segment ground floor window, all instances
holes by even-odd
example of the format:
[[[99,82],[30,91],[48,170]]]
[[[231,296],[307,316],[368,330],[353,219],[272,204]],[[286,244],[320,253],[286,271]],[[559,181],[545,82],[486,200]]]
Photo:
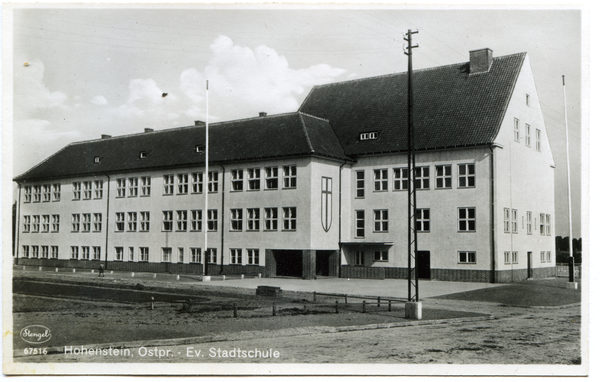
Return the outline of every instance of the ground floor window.
[[[230,263],[233,264],[242,264],[242,250],[240,249],[230,249],[231,257]]]
[[[57,259],[58,257],[58,251],[59,247],[57,246],[52,246],[51,249],[51,255],[53,259]]]
[[[511,253],[509,251],[505,251],[504,254],[504,264],[510,264],[511,262]]]
[[[102,247],[96,246],[94,247],[93,248],[93,260],[100,260],[101,258],[101,248]]]
[[[85,246],[81,248],[82,250],[82,259],[85,260],[89,260],[90,258],[90,247]]]
[[[459,254],[459,263],[475,263],[476,261],[476,253],[474,252],[461,251],[457,254]]]
[[[374,251],[374,261],[388,261],[388,251],[376,251],[378,250]]]
[[[551,251],[547,251],[546,254],[546,262],[551,262]]]
[[[518,264],[518,253],[519,252],[515,251],[513,252],[512,253],[512,263],[514,264]]]
[[[179,247],[178,250],[178,261],[179,263],[183,263],[184,261],[184,256],[185,252],[183,247]]]
[[[541,251],[540,254],[540,262],[544,263],[545,261],[546,263],[546,256],[545,251]]]
[[[76,246],[71,246],[71,259],[78,259],[79,257],[79,248]]]
[[[357,250],[356,252],[355,250],[355,265],[360,266],[364,265],[365,261],[365,252],[361,250]]]
[[[171,262],[172,250],[172,248],[162,248],[162,262]]]
[[[123,259],[123,247],[115,247],[115,260],[120,261],[124,260]]]
[[[135,251],[134,247],[129,247],[129,261],[134,261],[134,257]]]
[[[209,248],[207,249],[208,253],[208,263],[216,264],[217,262],[217,249],[215,248]]]
[[[140,261],[148,261],[149,259],[149,248],[147,247],[140,247]]]
[[[259,263],[259,249],[247,249],[248,260],[248,264],[258,265]]]
[[[22,257],[27,258],[29,257],[29,246],[24,244],[23,249]]]
[[[49,256],[49,247],[47,246],[42,246],[42,253],[41,257],[47,259]]]
[[[202,249],[200,248],[191,248],[191,260],[189,260],[193,263],[200,263],[202,262],[201,258],[202,254]]]

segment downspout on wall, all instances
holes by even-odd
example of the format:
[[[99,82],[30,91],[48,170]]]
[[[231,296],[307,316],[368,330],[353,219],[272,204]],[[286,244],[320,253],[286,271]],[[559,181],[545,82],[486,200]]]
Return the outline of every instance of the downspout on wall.
[[[491,240],[490,239],[491,246],[490,250],[491,256],[491,274],[490,283],[496,283],[496,259],[495,236],[496,232],[495,227],[495,184],[494,169],[495,165],[494,160],[494,148],[498,146],[492,144],[490,147],[490,201],[490,218]]]
[[[104,268],[108,270],[108,245],[109,223],[109,215],[110,193],[110,176],[107,174],[104,175],[107,177],[107,192],[106,213],[106,222],[105,227],[106,231],[105,240],[105,261]]]
[[[342,216],[341,212],[342,204],[342,169],[347,163],[346,159],[344,162],[339,168],[338,181],[338,199],[339,197],[338,206],[338,252],[339,250],[338,259],[338,277],[341,277],[342,271],[341,273],[342,253],[342,241],[341,237],[342,233]]]
[[[15,265],[18,265],[19,252],[20,224],[20,218],[21,196],[21,184],[18,183],[18,198],[16,215],[16,221],[15,225],[16,235],[14,246],[15,260]]]
[[[225,169],[223,165],[220,165],[223,171],[222,174],[222,185],[221,189],[222,197],[221,211],[222,209],[221,228],[221,261],[220,274],[224,274],[224,235],[225,231],[224,227],[225,223],[224,218],[225,194],[224,190],[225,188]]]

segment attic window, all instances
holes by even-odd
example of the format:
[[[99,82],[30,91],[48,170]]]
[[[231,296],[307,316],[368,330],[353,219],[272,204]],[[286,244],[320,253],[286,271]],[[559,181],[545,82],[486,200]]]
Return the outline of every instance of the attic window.
[[[361,133],[360,135],[360,139],[361,141],[366,140],[374,140],[378,139],[378,132],[368,132],[366,133]]]
[[[100,163],[101,159],[100,156],[95,156],[94,159],[94,163]]]
[[[147,157],[147,153],[145,151],[141,151],[139,154],[139,158],[141,159],[145,159]]]
[[[195,148],[195,152],[198,153],[203,153],[204,151],[204,145],[196,145]]]
[[[526,94],[525,96],[526,105],[529,106],[529,94]]]

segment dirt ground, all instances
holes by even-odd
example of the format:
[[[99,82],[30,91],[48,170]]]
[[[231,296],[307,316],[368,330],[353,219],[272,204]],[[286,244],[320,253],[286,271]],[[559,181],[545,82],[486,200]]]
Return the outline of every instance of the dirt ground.
[[[424,320],[411,326],[372,330],[351,330],[340,332],[322,330],[331,327],[331,314],[298,315],[302,301],[289,301],[279,306],[285,316],[276,318],[268,317],[272,302],[244,296],[229,295],[224,297],[238,302],[240,318],[235,319],[229,310],[215,309],[198,314],[179,312],[174,304],[163,303],[152,310],[145,306],[103,301],[79,301],[55,299],[49,305],[47,297],[15,296],[15,329],[27,324],[53,323],[53,333],[86,332],[85,342],[74,342],[67,337],[54,343],[58,346],[116,342],[139,339],[142,332],[154,333],[154,338],[176,338],[218,333],[218,328],[228,328],[228,334],[214,340],[173,346],[158,342],[157,346],[143,343],[130,347],[130,352],[117,357],[110,355],[77,355],[61,353],[30,357],[19,357],[18,362],[217,362],[321,363],[458,364],[581,364],[581,314],[579,306],[552,309],[517,307],[487,302],[428,299],[423,302],[423,309],[435,317],[436,312],[470,312],[468,316],[485,319],[471,322],[435,321],[434,325]],[[403,311],[395,310],[390,313],[366,314],[351,311],[336,315],[337,326],[385,323],[402,321]],[[256,350],[278,352],[279,357],[266,359],[250,357],[248,351]],[[46,306],[42,311],[32,312],[31,306]],[[134,328],[131,339],[124,334],[127,328]],[[152,349],[158,349],[164,356],[150,355]],[[466,315],[445,313],[447,319]],[[494,319],[486,319],[485,315],[492,315]],[[190,327],[203,328],[195,332]]]

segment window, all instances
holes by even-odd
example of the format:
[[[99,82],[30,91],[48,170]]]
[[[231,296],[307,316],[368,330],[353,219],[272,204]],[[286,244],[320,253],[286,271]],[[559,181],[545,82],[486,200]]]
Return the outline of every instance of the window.
[[[128,179],[129,185],[129,197],[137,197],[138,195],[138,178],[130,178]]]
[[[216,264],[217,262],[217,252],[216,248],[208,248],[207,251],[208,252],[207,257],[208,257],[207,262],[211,264]]]
[[[547,214],[546,217],[546,234],[547,236],[551,236],[551,218],[549,214]]]
[[[201,231],[202,229],[202,210],[191,210],[191,231]]]
[[[448,189],[452,187],[451,178],[451,171],[452,165],[437,165],[436,168],[436,188],[441,189]]]
[[[208,173],[208,192],[210,193],[214,193],[218,192],[218,172],[213,171]]]
[[[82,232],[90,232],[91,228],[91,214],[87,213],[83,214],[82,213],[83,221],[82,228]]]
[[[259,249],[247,249],[247,252],[248,264],[255,265],[259,265],[260,258],[259,257]]]
[[[201,263],[202,256],[202,252],[201,248],[191,248],[191,257],[190,262],[193,263]]]
[[[195,152],[198,153],[204,153],[204,145],[196,145],[195,148]]]
[[[173,229],[173,211],[163,211],[163,231],[172,231]]]
[[[52,216],[52,232],[59,232],[60,216],[57,214],[53,215]]]
[[[118,232],[124,232],[125,228],[125,213],[123,212],[118,212],[116,213],[115,226],[115,231]]]
[[[188,174],[179,174],[177,175],[178,183],[178,194],[187,194],[188,192]]]
[[[84,200],[88,200],[92,198],[92,182],[90,181],[87,181],[83,182],[83,198]]]
[[[151,177],[149,177],[145,176],[147,177],[142,177],[140,178],[141,184],[141,196],[150,196],[151,194]]]
[[[185,210],[181,210],[177,211],[177,231],[187,231],[187,211]]]
[[[203,174],[200,172],[196,173],[192,173],[192,193],[202,193],[203,187],[202,188],[203,178]]]
[[[45,259],[47,259],[49,256],[49,247],[47,246],[42,246],[41,248],[42,250],[41,257]],[[88,255],[89,257],[89,253],[88,251]],[[89,252],[89,247],[88,250]]]
[[[147,158],[147,152],[143,151],[140,151],[139,153],[139,157],[140,159],[144,159]]]
[[[381,251],[378,250],[374,251],[374,261],[388,261],[388,251]]]
[[[79,247],[75,246],[71,246],[71,259],[73,259],[77,260],[79,257]]]
[[[230,214],[230,230],[233,231],[242,231],[243,221],[243,214],[242,209],[231,209]]]
[[[162,262],[171,262],[172,248],[168,247],[170,248],[162,248]]]
[[[537,129],[536,130],[536,150],[540,152],[541,152],[541,130]]]
[[[356,171],[356,197],[359,198],[364,198],[365,194],[365,175],[363,170],[359,170],[361,171]]]
[[[40,216],[38,215],[34,215],[33,217],[32,232],[34,232],[36,233],[40,231]],[[79,216],[78,214],[77,216]]]
[[[42,218],[42,232],[49,232],[50,228],[50,216],[48,215],[43,215]]]
[[[97,246],[94,246],[93,249],[93,260],[100,260],[101,258],[101,247]]]
[[[51,246],[51,258],[56,259],[58,258],[58,253],[59,247],[57,246]]]
[[[459,258],[458,261],[460,263],[476,263],[476,253],[474,252],[461,251],[457,253]]]
[[[142,211],[141,213],[140,211],[140,232],[148,232],[150,227],[150,212],[146,211]]]
[[[459,164],[458,167],[459,174],[458,175],[458,180],[459,182],[458,187],[462,188],[475,187],[475,164]]]
[[[99,163],[101,162],[101,158],[99,156],[95,156],[94,159],[94,163]]]
[[[128,224],[128,230],[129,232],[133,232],[137,231],[137,212],[128,212],[127,216]]]
[[[364,210],[356,210],[356,237],[360,238],[364,238],[365,236],[365,215]]]
[[[139,248],[140,252],[140,261],[146,262],[149,261],[149,248],[147,247],[141,247]]]
[[[547,262],[546,261],[545,251],[541,251],[540,254],[540,262],[545,263],[543,262]]]
[[[30,186],[25,186],[24,197],[24,203],[30,203],[32,199],[32,187]]]
[[[531,147],[531,127],[529,124],[525,124],[525,142],[527,147]]]
[[[25,215],[24,217],[23,215],[23,232],[25,233],[30,232],[31,224],[31,218],[29,215]]]
[[[277,229],[277,208],[265,208],[265,230],[270,231],[276,231]]]
[[[374,211],[374,232],[387,232],[388,230],[388,210],[381,210],[377,209],[375,210]]]
[[[230,264],[241,264],[242,262],[242,250],[240,249],[230,249],[230,254],[231,256],[230,260]]]
[[[429,232],[430,230],[430,210],[428,209],[417,209],[416,212],[416,230],[419,232]]]
[[[57,183],[55,184],[53,184],[53,201],[60,201],[61,195],[61,184]]]
[[[518,214],[517,209],[512,209],[511,216],[511,232],[517,234],[518,232]]]
[[[247,211],[247,230],[250,231],[258,231],[260,228],[260,209],[258,208],[248,208]]]
[[[49,185],[43,185],[43,202],[50,202],[51,200],[51,185],[47,184]]]
[[[505,251],[504,254],[504,263],[507,264],[511,264],[511,252],[507,251]]]
[[[117,261],[121,261],[125,258],[124,257],[123,247],[115,247],[115,260]]]
[[[83,246],[81,247],[82,251],[82,260],[90,260],[90,247],[88,246]]]
[[[375,169],[374,172],[374,191],[387,191],[388,189],[388,170],[386,169]]]
[[[73,200],[80,200],[81,196],[81,183],[79,182],[75,182],[72,184],[73,196]]]
[[[519,142],[520,141],[519,130],[519,121],[516,117],[514,120],[514,140],[515,142]]]
[[[94,232],[98,232],[102,231],[102,214],[100,213],[94,213],[93,216],[93,224]]]
[[[416,190],[423,189],[429,189],[430,185],[429,184],[429,169],[428,165],[423,167],[415,167],[415,177],[414,181],[415,187]]]
[[[363,266],[365,263],[365,252],[361,250],[356,250],[355,252],[355,256],[354,261],[355,265],[359,266]]]
[[[79,232],[80,228],[80,214],[72,214],[72,232]]]
[[[128,260],[130,261],[134,261],[134,255],[135,251],[134,247],[129,247],[128,250],[128,255],[129,253]]]
[[[531,211],[527,211],[526,215],[527,217],[527,234],[530,235],[532,234],[532,213]]]
[[[368,132],[364,133],[360,133],[360,140],[374,140],[378,138],[378,132]]]
[[[217,231],[218,229],[218,210],[214,209],[210,210],[208,210],[207,223],[207,230],[210,231]]]
[[[546,235],[545,226],[546,228],[545,219],[545,214],[540,214],[540,235]]]
[[[284,207],[283,210],[283,230],[294,231],[296,230],[296,207]]]
[[[508,208],[504,208],[504,232],[506,233],[510,233],[510,209]]]
[[[27,245],[23,245],[23,252],[22,257],[27,258],[29,257],[29,246]]]
[[[529,106],[529,94],[525,94],[525,101],[527,106]]]
[[[243,170],[231,170],[231,191],[243,191]]]
[[[40,202],[41,200],[41,186],[37,185],[39,186],[34,186],[34,190],[33,199],[34,202]]]
[[[184,261],[185,252],[183,247],[179,247],[178,250],[178,261],[179,263],[183,263]]]
[[[248,169],[248,190],[260,190],[260,169],[256,168],[252,169]]]
[[[265,170],[265,188],[268,190],[274,190],[278,189],[278,168],[276,167],[266,167]]]
[[[546,262],[552,262],[551,255],[551,251],[546,251]]]
[[[172,195],[174,191],[174,175],[164,175],[163,178],[163,195]]]
[[[101,180],[95,180],[94,183],[94,191],[95,193],[94,198],[97,199],[102,199],[103,195],[103,181]]]
[[[518,253],[519,252],[515,251],[513,252],[512,253],[512,263],[514,264],[518,264]]]
[[[32,258],[39,258],[39,246],[35,245],[33,246],[32,247]]]
[[[126,179],[124,178],[118,178],[120,179],[116,179],[117,194],[116,197],[119,198],[124,198],[126,195]]]
[[[283,166],[283,182],[284,180],[283,187],[285,189],[295,189],[296,187],[296,166],[294,165],[287,165]]]
[[[458,208],[458,224],[459,232],[475,232],[475,208]]]

